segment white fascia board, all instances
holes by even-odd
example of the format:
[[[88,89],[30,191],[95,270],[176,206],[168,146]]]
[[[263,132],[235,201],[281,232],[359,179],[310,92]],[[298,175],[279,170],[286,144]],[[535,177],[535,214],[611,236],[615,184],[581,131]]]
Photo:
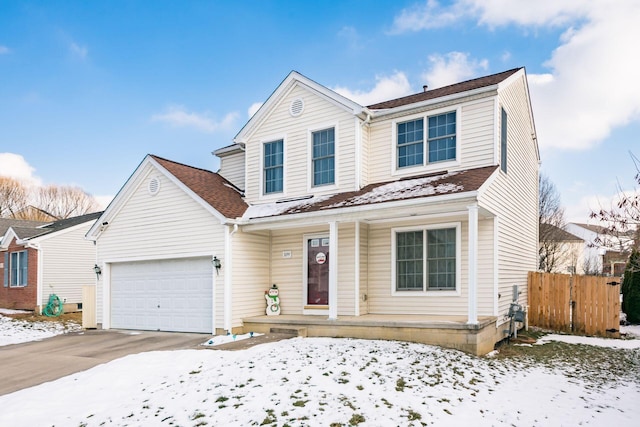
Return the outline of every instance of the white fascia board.
[[[17,243],[19,244],[21,243],[18,243],[19,240],[17,235],[14,230],[10,226],[0,240],[0,247],[3,251],[7,250],[11,241],[15,238]]]
[[[269,114],[271,109],[297,85],[301,85],[332,103],[356,115],[367,112],[366,108],[355,102],[312,80],[295,71],[291,71],[289,74],[238,133],[233,140],[236,143],[245,143],[253,131]]]
[[[535,144],[537,159],[539,163],[541,160],[534,117],[527,77],[525,68],[522,68],[498,84],[498,90],[499,92],[510,85],[515,81],[524,76],[524,90],[525,90],[528,107],[528,112],[530,124],[532,131],[532,138]]]
[[[232,145],[218,149],[212,152],[212,154],[218,157],[223,157],[226,155],[232,154],[238,152],[244,152],[245,148],[244,144],[240,143],[234,143]]]
[[[373,110],[372,118],[381,118],[389,115],[401,113],[411,110],[456,100],[484,93],[487,93],[498,90],[499,87],[497,83],[496,85],[487,86],[468,91],[462,92],[418,102],[387,109],[379,110]]]
[[[385,218],[392,219],[397,215],[398,219],[406,215],[396,213],[400,210],[413,207],[417,208],[440,205],[463,201],[467,203],[477,201],[477,191],[471,191],[457,194],[436,196],[420,199],[411,199],[367,205],[351,206],[296,214],[280,215],[273,217],[257,218],[249,219],[241,223],[244,231],[253,231],[286,228],[297,226],[313,225],[330,221],[367,221]],[[452,206],[452,210],[459,210],[459,207]],[[390,215],[390,211],[396,212]]]
[[[103,213],[96,221],[86,234],[84,238],[96,241],[101,233],[100,227],[102,223],[107,222],[117,214],[131,196],[135,188],[138,181],[142,179],[144,167],[148,164],[151,157],[148,155],[145,157],[116,194]]]

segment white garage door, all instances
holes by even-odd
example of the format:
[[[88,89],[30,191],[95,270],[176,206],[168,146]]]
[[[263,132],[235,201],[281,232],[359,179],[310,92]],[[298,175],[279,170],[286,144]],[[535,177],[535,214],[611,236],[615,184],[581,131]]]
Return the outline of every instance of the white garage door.
[[[188,258],[111,264],[111,328],[128,329],[212,333],[212,266],[210,258]]]

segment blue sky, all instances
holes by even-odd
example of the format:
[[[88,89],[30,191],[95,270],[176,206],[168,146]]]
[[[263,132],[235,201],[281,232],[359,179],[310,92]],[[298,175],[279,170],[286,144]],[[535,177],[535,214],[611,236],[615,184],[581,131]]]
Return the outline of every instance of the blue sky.
[[[522,66],[527,70],[541,152],[543,173],[549,176],[559,190],[569,221],[586,221],[590,209],[609,202],[619,189],[632,190],[635,170],[628,151],[640,156],[640,54],[636,44],[640,37],[640,0],[617,2],[564,0],[534,1],[522,0],[396,1],[316,1],[0,1],[0,173],[36,184],[78,185],[105,203],[117,192],[147,153],[215,171],[219,165],[210,152],[229,143],[251,115],[292,69],[365,105],[421,91],[423,83],[432,88]]]

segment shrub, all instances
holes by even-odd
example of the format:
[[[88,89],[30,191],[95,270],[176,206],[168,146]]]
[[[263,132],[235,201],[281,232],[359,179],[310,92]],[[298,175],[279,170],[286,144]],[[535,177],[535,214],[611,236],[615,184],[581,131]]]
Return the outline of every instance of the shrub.
[[[622,310],[627,316],[627,320],[631,323],[640,323],[640,252],[636,250],[633,250],[626,267],[624,278],[622,285],[623,300],[622,305]]]

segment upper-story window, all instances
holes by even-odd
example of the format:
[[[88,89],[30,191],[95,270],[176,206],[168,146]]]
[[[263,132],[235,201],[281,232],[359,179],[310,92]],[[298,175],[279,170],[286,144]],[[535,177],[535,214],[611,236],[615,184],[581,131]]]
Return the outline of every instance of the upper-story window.
[[[278,193],[283,191],[283,140],[279,140],[264,144],[264,194]]]
[[[329,128],[312,133],[312,168],[313,186],[319,186],[333,184],[335,183],[335,128]]]
[[[427,117],[427,127],[425,136],[425,119],[421,118],[397,124],[397,168],[426,165],[426,164],[456,159],[456,111],[445,113]],[[427,152],[426,163],[424,154],[425,150]]]

